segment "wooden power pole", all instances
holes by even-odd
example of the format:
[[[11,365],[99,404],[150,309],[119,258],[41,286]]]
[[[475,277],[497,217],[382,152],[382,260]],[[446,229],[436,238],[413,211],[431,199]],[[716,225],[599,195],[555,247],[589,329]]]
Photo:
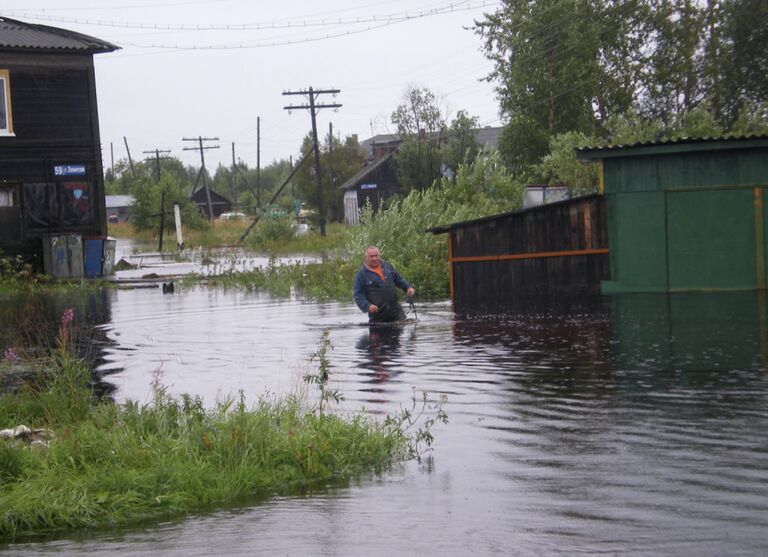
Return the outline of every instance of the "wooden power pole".
[[[317,104],[317,97],[322,94],[333,94],[334,96],[340,92],[340,89],[315,90],[311,87],[306,91],[284,91],[282,95],[300,95],[308,97],[308,104],[300,105],[291,105],[283,107],[285,110],[304,109],[309,109],[311,115],[313,150],[314,154],[316,190],[318,199],[318,204],[319,220],[321,236],[326,236],[325,225],[325,209],[322,190],[322,181],[318,137],[317,133],[316,116],[317,110],[324,108],[339,108],[343,105],[337,103],[329,104]]]
[[[165,190],[161,188],[161,200],[159,218],[160,218],[159,243],[158,252],[162,254],[164,230],[165,218]],[[153,149],[155,150],[143,151],[144,154],[154,154],[156,162],[156,180],[159,184],[161,176],[161,159],[167,159],[170,157],[161,157],[161,153],[166,155],[172,151],[168,150]]]
[[[206,196],[208,219],[211,223],[213,219],[213,212],[210,191],[207,183],[205,163],[204,155],[204,151],[210,149],[217,149],[221,147],[218,145],[203,145],[203,141],[218,141],[219,137],[207,138],[200,136],[197,138],[182,138],[182,141],[194,141],[199,143],[198,147],[184,147],[183,151],[195,150],[199,150],[201,158],[201,168],[200,175],[202,175],[203,183]]]

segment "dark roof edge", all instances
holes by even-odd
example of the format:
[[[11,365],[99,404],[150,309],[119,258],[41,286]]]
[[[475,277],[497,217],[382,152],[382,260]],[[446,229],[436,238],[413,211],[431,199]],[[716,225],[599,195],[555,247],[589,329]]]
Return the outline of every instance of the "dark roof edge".
[[[39,24],[33,24],[0,15],[0,20],[54,35],[85,42],[83,51],[95,53],[106,53],[121,49],[121,47],[107,41],[88,35],[66,29]],[[44,51],[52,51],[56,52],[78,50],[70,48],[42,47],[26,47],[13,50]]]
[[[347,190],[351,189],[356,185],[355,183],[384,164],[388,160],[394,156],[395,152],[390,152],[372,163],[364,166],[351,177],[338,187],[339,190]]]
[[[544,210],[555,206],[567,204],[575,200],[581,200],[602,197],[603,194],[597,193],[566,199],[559,201],[535,206],[524,209],[483,217],[476,219],[428,228],[424,231],[436,234],[448,233],[452,230],[491,221],[497,219]]]
[[[576,156],[579,160],[588,161],[631,156],[641,156],[703,151],[735,149],[768,147],[768,135],[755,135],[690,138],[653,142],[642,142],[626,145],[605,146],[574,149]]]

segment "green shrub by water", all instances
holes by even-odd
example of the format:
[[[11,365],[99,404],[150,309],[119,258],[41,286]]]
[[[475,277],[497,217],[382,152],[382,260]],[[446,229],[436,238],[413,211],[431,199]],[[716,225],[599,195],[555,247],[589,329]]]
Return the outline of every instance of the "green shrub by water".
[[[347,238],[344,249],[338,249],[327,255],[321,263],[282,265],[270,265],[265,269],[242,273],[229,273],[206,279],[209,283],[229,287],[262,290],[276,296],[286,296],[292,293],[312,299],[350,300],[355,273],[361,266],[365,249],[371,244],[380,247],[383,258],[391,263],[416,289],[421,298],[446,298],[449,293],[449,277],[447,243],[447,234],[435,235],[426,231],[430,228],[518,209],[521,205],[523,185],[515,181],[505,170],[496,157],[480,157],[473,164],[460,166],[455,180],[443,179],[424,191],[413,190],[406,198],[394,200],[382,210],[374,214],[369,206],[362,210],[361,225],[346,229]],[[341,236],[334,243],[339,245]]]
[[[246,496],[257,497],[301,492],[345,480],[364,471],[379,471],[395,461],[415,455],[398,420],[380,423],[362,414],[342,418],[302,406],[297,400],[265,397],[247,409],[243,397],[206,409],[200,399],[187,396],[175,399],[159,388],[151,405],[132,402],[121,404],[94,401],[87,383],[88,373],[81,362],[63,356],[50,362],[50,367],[39,385],[0,395],[0,429],[22,424],[52,429],[56,436],[47,447],[26,445],[20,442],[0,441],[0,541],[64,529],[108,526],[177,515]]]
[[[495,157],[487,158],[479,157],[473,164],[460,166],[455,180],[443,179],[424,191],[412,191],[405,199],[393,201],[386,209],[375,214],[367,206],[362,212],[362,226],[355,230],[347,249],[361,264],[365,247],[376,244],[381,250],[382,258],[391,262],[406,279],[414,285],[421,296],[443,299],[449,295],[449,280],[447,234],[435,235],[426,231],[430,228],[501,213],[520,208],[523,186],[514,180]]]

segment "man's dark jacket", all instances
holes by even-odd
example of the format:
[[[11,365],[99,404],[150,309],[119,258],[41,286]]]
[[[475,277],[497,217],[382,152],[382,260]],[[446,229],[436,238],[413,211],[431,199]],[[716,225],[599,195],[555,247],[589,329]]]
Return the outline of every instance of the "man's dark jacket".
[[[359,270],[356,276],[353,292],[355,302],[362,312],[368,313],[369,306],[373,304],[379,307],[379,311],[373,314],[369,314],[369,320],[375,322],[395,321],[405,319],[405,314],[397,299],[397,286],[405,291],[411,287],[387,261],[381,261],[381,266],[384,276],[384,281],[376,272],[369,270],[364,264]]]

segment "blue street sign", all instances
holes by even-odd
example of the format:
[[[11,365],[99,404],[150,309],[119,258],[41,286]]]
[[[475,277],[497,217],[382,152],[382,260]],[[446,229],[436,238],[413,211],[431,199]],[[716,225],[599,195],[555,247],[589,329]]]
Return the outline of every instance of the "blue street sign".
[[[86,176],[86,169],[84,164],[70,164],[68,165],[54,165],[54,176]]]
[[[361,184],[360,188],[361,190],[372,189],[377,189],[377,184]]]

